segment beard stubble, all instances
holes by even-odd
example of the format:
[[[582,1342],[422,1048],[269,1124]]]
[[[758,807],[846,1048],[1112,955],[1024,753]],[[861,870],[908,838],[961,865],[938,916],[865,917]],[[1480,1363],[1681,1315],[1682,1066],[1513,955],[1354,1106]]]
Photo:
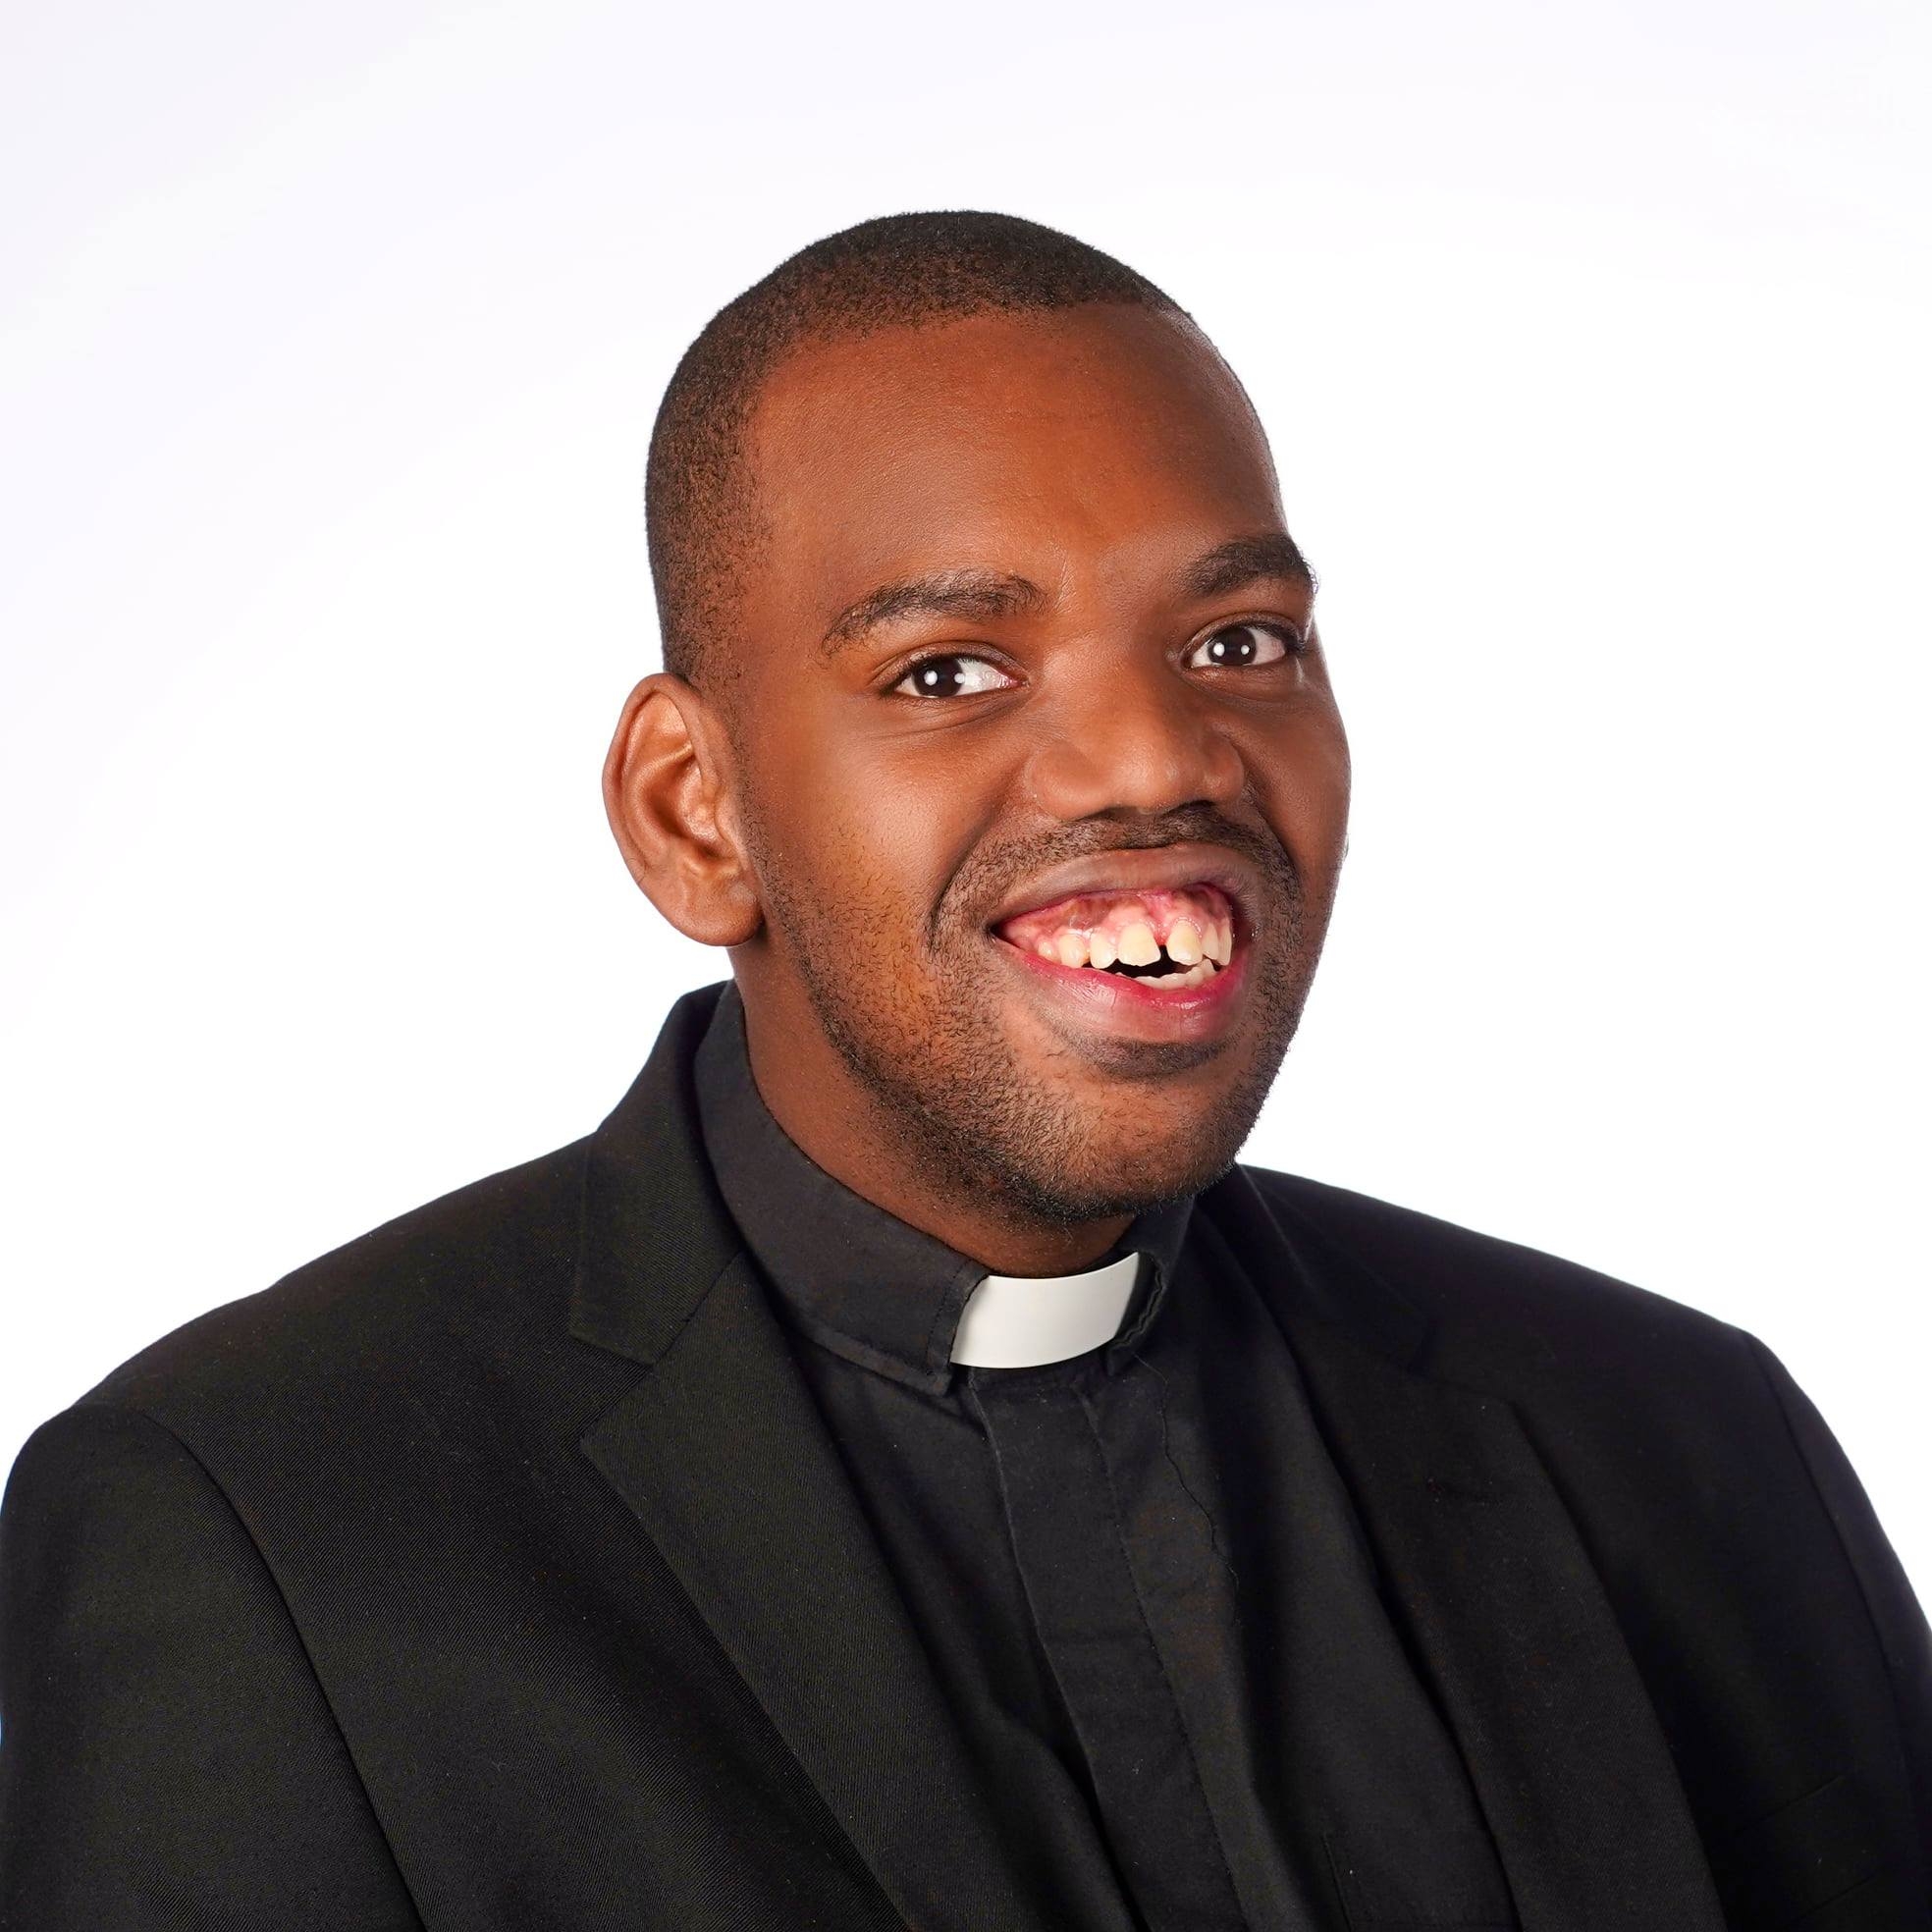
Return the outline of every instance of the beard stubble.
[[[899,1159],[939,1194],[968,1192],[1014,1227],[1062,1229],[1155,1208],[1197,1193],[1228,1172],[1252,1130],[1300,1022],[1326,923],[1312,921],[1299,871],[1279,842],[1199,805],[1159,816],[1100,815],[1027,845],[975,849],[950,880],[923,929],[918,974],[857,976],[835,969],[850,956],[841,938],[853,899],[794,888],[750,810],[742,818],[769,922],[791,961],[827,1040],[874,1106]],[[1026,1066],[996,1023],[999,992],[985,947],[995,942],[969,908],[997,903],[1002,884],[1095,851],[1147,848],[1185,840],[1229,846],[1259,865],[1273,900],[1250,964],[1250,997],[1261,1020],[1255,1046],[1185,1129],[1156,1143],[1128,1129],[1101,1130],[1055,1090],[1048,1075]],[[1213,1047],[1145,1046],[1135,1050],[1124,1093],[1242,1047],[1239,1036]],[[820,909],[840,904],[839,927]]]

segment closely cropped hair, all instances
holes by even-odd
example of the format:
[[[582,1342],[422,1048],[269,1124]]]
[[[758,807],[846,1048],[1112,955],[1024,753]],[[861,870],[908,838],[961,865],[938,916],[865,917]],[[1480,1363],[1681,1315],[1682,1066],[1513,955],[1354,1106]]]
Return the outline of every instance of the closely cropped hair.
[[[804,344],[994,311],[1044,311],[1098,301],[1127,303],[1180,315],[1186,312],[1146,278],[1097,248],[1046,226],[1003,214],[956,211],[900,214],[863,222],[805,246],[722,309],[688,348],[671,377],[653,427],[646,473],[647,538],[667,669],[705,688],[722,670],[720,647],[728,644],[743,560],[760,533],[745,445],[749,421],[763,381],[787,352]]]

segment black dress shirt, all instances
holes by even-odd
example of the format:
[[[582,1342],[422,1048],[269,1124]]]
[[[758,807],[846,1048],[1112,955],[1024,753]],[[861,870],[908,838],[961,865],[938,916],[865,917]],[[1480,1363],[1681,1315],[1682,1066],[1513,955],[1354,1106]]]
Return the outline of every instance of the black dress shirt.
[[[1405,1650],[1349,1498],[1318,1433],[1288,1344],[1227,1246],[1187,1205],[1140,1217],[1113,1253],[1144,1256],[1134,1302],[1113,1341],[1061,1363],[1013,1369],[952,1365],[952,1336],[984,1267],[877,1208],[821,1170],[778,1126],[751,1079],[740,1000],[727,989],[696,1058],[696,1089],[707,1154],[958,1721],[1020,1881],[1069,1932],[1234,1932],[1234,1928],[1515,1927],[1508,1889],[1460,1754]]]

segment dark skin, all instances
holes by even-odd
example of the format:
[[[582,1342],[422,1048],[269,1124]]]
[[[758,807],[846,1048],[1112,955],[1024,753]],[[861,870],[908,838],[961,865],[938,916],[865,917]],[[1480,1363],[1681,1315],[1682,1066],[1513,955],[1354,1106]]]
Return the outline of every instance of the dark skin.
[[[1097,304],[1041,314],[991,314],[798,349],[767,381],[750,441],[763,536],[744,560],[737,635],[721,643],[731,671],[702,692],[669,673],[645,677],[628,697],[605,767],[606,805],[628,867],[658,909],[688,937],[731,949],[758,1088],[784,1130],[819,1165],[878,1205],[1000,1273],[1050,1274],[1087,1266],[1116,1241],[1135,1211],[1211,1182],[1238,1153],[1294,1032],[1324,936],[1345,843],[1349,754],[1313,621],[1314,585],[1287,536],[1267,444],[1235,379],[1191,323],[1128,305]],[[1214,879],[1236,906],[1234,962],[1210,991],[1171,999],[1108,974],[1040,966],[1006,921],[1064,892],[1183,886]]]

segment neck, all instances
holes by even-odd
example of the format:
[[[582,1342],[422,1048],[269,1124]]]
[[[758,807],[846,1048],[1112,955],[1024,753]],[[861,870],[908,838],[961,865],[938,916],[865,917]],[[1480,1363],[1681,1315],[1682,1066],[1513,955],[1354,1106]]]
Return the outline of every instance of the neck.
[[[764,1102],[784,1132],[818,1166],[871,1203],[1000,1275],[1050,1276],[1079,1272],[1096,1262],[1131,1224],[1132,1215],[1120,1214],[1070,1223],[1044,1221],[1026,1214],[986,1187],[981,1176],[964,1176],[971,1187],[949,1186],[928,1174],[919,1160],[908,1155],[905,1128],[849,1072],[816,1027],[806,1021],[765,1030],[753,1023],[747,1002],[747,1042],[753,1076]],[[783,1053],[769,1050],[773,1035],[787,1041]],[[799,1051],[803,1038],[809,1038],[813,1048]]]

